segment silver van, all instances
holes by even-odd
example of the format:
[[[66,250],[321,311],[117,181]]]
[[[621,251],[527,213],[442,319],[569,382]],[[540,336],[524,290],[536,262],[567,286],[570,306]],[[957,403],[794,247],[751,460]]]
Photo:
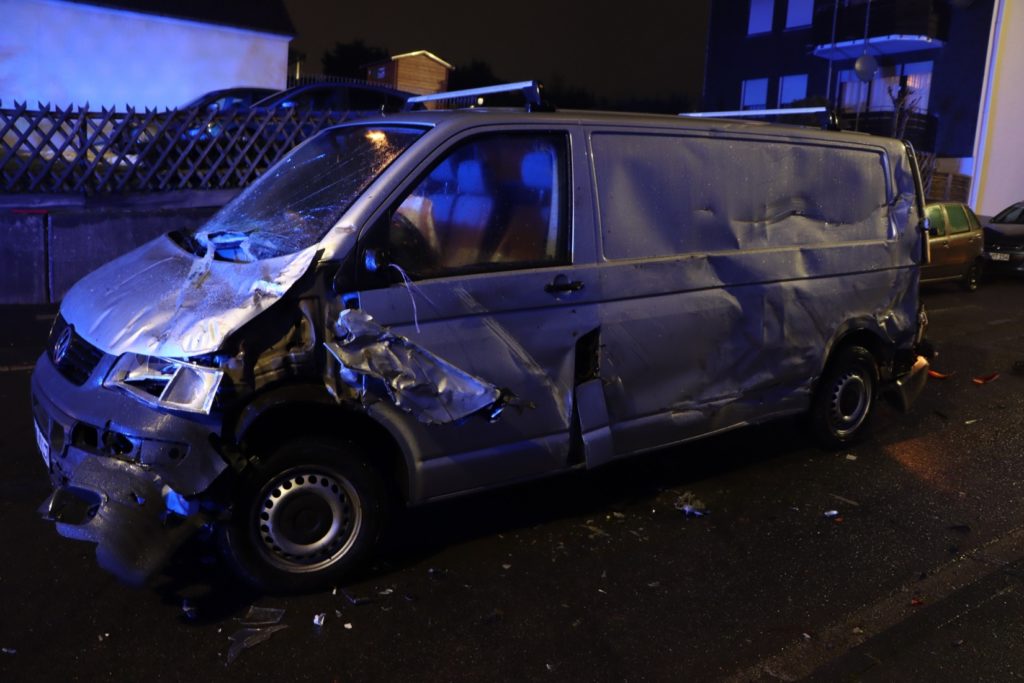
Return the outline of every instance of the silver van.
[[[127,581],[141,582],[158,570],[181,543],[201,528],[213,528],[229,562],[247,582],[271,590],[307,589],[340,579],[371,557],[391,503],[416,504],[602,463],[775,418],[800,413],[825,446],[843,446],[861,437],[883,392],[907,407],[922,387],[929,363],[919,353],[926,321],[918,299],[919,266],[924,254],[923,202],[913,154],[897,140],[792,127],[651,115],[545,111],[528,108],[432,110],[393,114],[331,128],[306,141],[196,231],[174,231],[85,276],[67,295],[31,381],[36,437],[55,490],[42,509],[62,535],[96,543],[99,563]]]

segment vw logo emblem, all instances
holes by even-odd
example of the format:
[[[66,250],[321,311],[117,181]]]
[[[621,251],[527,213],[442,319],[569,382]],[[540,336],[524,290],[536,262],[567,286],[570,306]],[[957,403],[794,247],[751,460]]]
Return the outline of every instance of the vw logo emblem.
[[[62,331],[53,347],[53,359],[54,363],[59,365],[65,358],[69,350],[73,335],[73,328],[69,325]]]

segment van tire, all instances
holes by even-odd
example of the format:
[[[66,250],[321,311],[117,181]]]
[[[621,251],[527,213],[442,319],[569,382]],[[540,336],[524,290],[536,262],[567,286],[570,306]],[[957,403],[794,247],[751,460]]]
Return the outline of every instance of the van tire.
[[[245,581],[259,590],[280,593],[302,592],[320,589],[361,569],[373,554],[384,525],[387,497],[387,490],[379,474],[354,446],[323,438],[303,438],[287,442],[265,459],[254,461],[237,486],[229,519],[221,525],[219,537],[222,551],[231,568]]]
[[[856,442],[864,436],[873,413],[876,400],[879,377],[877,362],[872,354],[862,346],[850,345],[839,349],[827,365],[817,387],[810,412],[811,426],[815,437],[822,446],[828,449],[839,449]]]
[[[981,275],[981,265],[975,260],[964,274],[961,283],[962,288],[969,292],[975,292],[978,288]]]

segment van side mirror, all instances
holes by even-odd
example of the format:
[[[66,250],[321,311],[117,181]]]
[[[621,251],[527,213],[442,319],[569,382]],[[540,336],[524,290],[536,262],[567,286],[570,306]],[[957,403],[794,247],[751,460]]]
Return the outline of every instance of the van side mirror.
[[[363,256],[363,266],[365,271],[372,273],[376,273],[387,266],[386,260],[382,251],[377,249],[365,249]]]

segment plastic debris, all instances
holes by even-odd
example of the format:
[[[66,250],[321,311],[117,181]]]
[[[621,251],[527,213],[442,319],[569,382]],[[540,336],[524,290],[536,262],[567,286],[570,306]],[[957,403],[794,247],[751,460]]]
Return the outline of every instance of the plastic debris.
[[[992,382],[1000,377],[1000,373],[995,372],[988,375],[980,376],[972,378],[972,382],[977,385],[983,385]]]
[[[253,627],[279,624],[285,613],[285,609],[266,607],[259,607],[252,604],[244,617],[240,620],[244,626],[248,626]]]
[[[393,594],[395,589],[391,588],[386,588],[378,593],[379,596],[389,596]]]
[[[511,569],[512,565],[507,563],[503,564],[502,565],[502,569],[507,571],[507,570]]]
[[[683,513],[685,517],[702,517],[708,513],[705,504],[690,491],[686,491],[681,495],[677,497],[674,503],[674,508]]]
[[[848,461],[855,461],[857,460],[857,456],[853,454],[846,454],[844,458]]]
[[[811,640],[813,636],[805,632],[801,634],[803,639],[807,641]]]
[[[226,665],[231,664],[243,650],[253,647],[268,640],[273,634],[288,627],[286,624],[277,624],[259,628],[243,628],[228,637],[232,643],[228,650],[226,661]]]
[[[1,652],[6,655],[13,655],[17,653],[17,649],[4,647],[0,648],[0,652]]]
[[[182,602],[181,611],[188,620],[195,620],[199,615],[198,609],[195,604],[186,598]]]
[[[865,633],[864,629],[858,626],[852,629],[852,633],[855,635],[861,635]]]
[[[326,612],[321,612],[314,615],[313,620],[313,624],[316,628],[320,628],[324,625],[326,617]]]
[[[347,630],[351,630],[354,628],[353,627],[352,623],[348,622],[347,622],[343,624],[343,627]]]
[[[859,506],[859,502],[844,497],[836,494],[829,494],[834,498],[839,501],[855,507]]]
[[[823,515],[827,518],[833,519],[839,516],[838,510],[831,509],[833,510],[826,510]]]
[[[920,598],[914,596],[911,600],[910,605],[913,606],[921,606],[924,604],[924,600]]]
[[[969,419],[971,420],[967,420],[963,423],[966,425],[969,425],[977,423],[980,419]]]
[[[348,602],[355,606],[358,606],[373,603],[375,600],[371,597],[357,596],[353,595],[346,590],[342,590],[341,592]]]
[[[943,380],[953,377],[956,373],[955,372],[949,373],[943,373],[933,369],[928,369],[928,376],[932,378]]]

